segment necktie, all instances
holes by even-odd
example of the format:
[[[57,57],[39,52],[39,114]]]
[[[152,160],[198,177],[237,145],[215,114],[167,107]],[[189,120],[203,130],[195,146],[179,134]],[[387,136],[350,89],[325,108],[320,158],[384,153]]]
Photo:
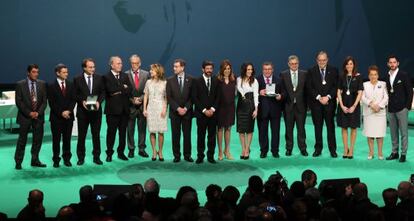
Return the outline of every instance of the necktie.
[[[116,75],[115,75],[117,80],[119,80],[119,74],[118,74]]]
[[[270,78],[268,77],[266,77],[266,84],[270,84]]]
[[[183,90],[183,87],[182,76],[179,77],[179,82],[180,92],[184,91]]]
[[[138,72],[136,71],[134,71],[134,76],[135,88],[138,89],[139,85],[139,79]]]
[[[207,84],[208,92],[210,92],[210,78],[207,78]]]
[[[322,80],[325,80],[325,69],[321,69],[321,74]]]
[[[62,81],[61,84],[61,89],[63,96],[66,96],[66,91],[64,81]]]
[[[91,95],[92,93],[92,89],[91,76],[88,76],[88,80],[87,84],[88,82],[88,88]]]
[[[294,88],[296,89],[298,82],[297,77],[297,73],[295,72],[292,73],[293,77],[292,82]]]
[[[32,111],[35,111],[37,107],[37,102],[35,88],[35,83],[33,80],[31,83],[31,91],[30,89],[31,101]]]

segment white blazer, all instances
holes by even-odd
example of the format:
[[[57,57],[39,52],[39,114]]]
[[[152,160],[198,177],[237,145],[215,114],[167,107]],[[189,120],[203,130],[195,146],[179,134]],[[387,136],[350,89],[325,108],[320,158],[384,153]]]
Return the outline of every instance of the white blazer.
[[[363,83],[364,90],[363,91],[362,97],[363,115],[365,116],[373,114],[380,115],[386,115],[386,107],[388,103],[388,95],[386,87],[386,82],[382,81],[378,81],[375,86],[369,81]],[[368,105],[372,102],[372,101],[380,106],[381,110],[377,113],[374,113]]]

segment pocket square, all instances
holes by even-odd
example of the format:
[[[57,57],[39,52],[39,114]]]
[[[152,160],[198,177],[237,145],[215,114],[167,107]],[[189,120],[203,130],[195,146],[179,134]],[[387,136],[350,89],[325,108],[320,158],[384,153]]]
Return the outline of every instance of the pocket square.
[[[398,80],[397,84],[403,82],[400,80]]]

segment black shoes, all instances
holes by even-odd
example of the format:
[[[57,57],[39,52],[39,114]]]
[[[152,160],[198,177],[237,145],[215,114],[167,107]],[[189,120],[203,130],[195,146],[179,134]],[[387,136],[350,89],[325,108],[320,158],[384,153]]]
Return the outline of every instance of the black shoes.
[[[266,158],[267,157],[267,153],[263,152],[260,154],[260,158]]]
[[[177,158],[174,158],[173,162],[176,163],[180,162],[180,158],[176,157]]]
[[[32,162],[31,165],[32,167],[36,167],[45,168],[46,166],[46,164],[44,164],[39,161],[37,162]]]
[[[406,155],[401,155],[399,161],[401,163],[406,162]]]
[[[280,157],[279,153],[272,153],[272,156],[275,158],[279,158]]]
[[[112,156],[107,156],[106,158],[106,162],[112,162]]]
[[[130,158],[134,158],[134,150],[129,150],[128,157]]]
[[[146,150],[141,150],[143,151],[139,151],[138,155],[142,156],[141,157],[147,158],[150,156],[144,151]]]
[[[386,158],[386,160],[394,160],[399,158],[399,154],[397,153],[391,153],[389,157]],[[405,160],[405,155],[404,158]]]
[[[77,165],[80,166],[84,164],[84,160],[82,159],[81,161],[81,159],[77,161]]]
[[[72,167],[72,165],[70,161],[65,161],[64,164],[66,167]]]
[[[321,153],[320,151],[316,151],[313,153],[313,157],[318,157],[322,154]]]
[[[21,170],[22,168],[22,167],[20,163],[16,163],[15,168],[17,170]]]
[[[118,154],[118,159],[125,161],[128,161],[128,158],[122,153],[120,154]]]
[[[103,163],[99,158],[95,158],[93,161],[94,163],[98,165],[102,165]]]
[[[286,150],[285,156],[286,155],[287,156],[291,156],[292,154],[292,150]]]
[[[207,161],[212,164],[216,164],[217,163],[213,158],[209,158]]]
[[[199,164],[203,163],[203,159],[201,158],[197,158],[196,162],[194,163]]]
[[[308,152],[306,150],[302,150],[300,151],[302,156],[308,156]]]
[[[191,158],[193,157],[184,157],[184,160],[191,163],[195,161]]]
[[[331,151],[330,154],[332,158],[337,158],[337,153],[335,151]]]
[[[53,165],[54,168],[59,168],[60,167],[59,162],[54,162]]]

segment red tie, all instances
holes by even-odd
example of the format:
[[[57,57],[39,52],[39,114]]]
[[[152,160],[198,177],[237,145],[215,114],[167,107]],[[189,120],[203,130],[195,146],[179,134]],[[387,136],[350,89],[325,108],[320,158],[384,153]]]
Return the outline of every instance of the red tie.
[[[66,96],[66,92],[64,82],[63,80],[61,83],[61,89],[63,96]]]
[[[134,71],[134,78],[135,84],[135,88],[138,89],[139,85],[139,80],[138,71]]]
[[[266,84],[270,84],[270,81],[269,77],[266,77]]]

